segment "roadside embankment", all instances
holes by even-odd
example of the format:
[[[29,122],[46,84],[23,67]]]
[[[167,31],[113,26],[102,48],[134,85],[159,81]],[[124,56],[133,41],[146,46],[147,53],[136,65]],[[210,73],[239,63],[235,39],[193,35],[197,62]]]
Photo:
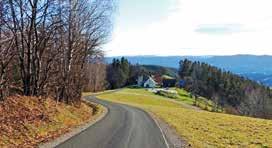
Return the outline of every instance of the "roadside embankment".
[[[68,105],[60,102],[56,102],[55,100],[48,98],[27,97],[23,96],[8,97],[5,101],[0,102],[0,147],[37,147],[40,143],[44,143],[50,141],[59,137],[66,133],[72,132],[75,128],[94,120],[103,112],[103,107],[98,105],[83,101],[77,105]]]

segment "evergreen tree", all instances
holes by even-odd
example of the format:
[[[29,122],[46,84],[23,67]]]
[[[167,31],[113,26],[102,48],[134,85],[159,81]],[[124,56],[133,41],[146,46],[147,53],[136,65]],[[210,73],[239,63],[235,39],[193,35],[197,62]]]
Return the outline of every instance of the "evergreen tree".
[[[186,59],[184,61],[180,61],[180,65],[179,72],[180,77],[186,81],[185,89],[191,92],[195,96],[200,95],[207,98],[211,99],[215,103],[217,107],[231,108],[232,111],[235,110],[235,113],[257,117],[272,118],[272,99],[271,94],[272,94],[270,89],[256,82],[220,69],[209,65],[205,63],[196,62],[192,62]]]
[[[111,64],[108,66],[107,71],[107,80],[109,83],[111,89],[114,89],[124,87],[127,83],[129,77],[129,73],[130,69],[128,60],[123,57],[122,56],[121,60],[117,59],[114,58]]]

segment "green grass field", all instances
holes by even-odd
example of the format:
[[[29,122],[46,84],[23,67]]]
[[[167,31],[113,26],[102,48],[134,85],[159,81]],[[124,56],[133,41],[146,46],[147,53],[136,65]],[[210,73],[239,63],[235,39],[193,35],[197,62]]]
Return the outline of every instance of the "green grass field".
[[[218,109],[216,109],[213,107],[215,106],[214,102],[203,97],[200,97],[198,98],[196,103],[195,104],[195,99],[186,91],[182,89],[176,88],[171,88],[174,89],[178,92],[178,96],[176,100],[179,101],[183,102],[187,104],[196,106],[204,110],[210,111],[223,112],[225,111]]]
[[[224,114],[222,113],[216,113],[205,111],[201,111],[188,108],[179,103],[176,103],[170,99],[160,96],[154,94],[143,89],[123,89],[123,90],[109,94],[102,94],[97,97],[110,101],[111,101],[134,106],[144,109],[144,110],[152,112],[177,130],[181,137],[188,141],[188,143],[192,145],[192,147],[247,147],[272,147],[272,120],[267,120],[244,117]],[[183,102],[189,101],[186,103],[190,104],[190,98],[186,98],[184,95]]]

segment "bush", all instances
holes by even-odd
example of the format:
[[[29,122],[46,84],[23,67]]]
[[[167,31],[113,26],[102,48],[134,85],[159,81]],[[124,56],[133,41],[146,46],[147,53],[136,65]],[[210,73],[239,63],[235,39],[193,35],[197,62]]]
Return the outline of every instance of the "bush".
[[[142,88],[137,85],[131,85],[126,87],[129,88],[133,89],[134,87],[134,89],[137,88]]]
[[[158,95],[163,96],[168,98],[177,99],[178,97],[177,93],[170,92],[170,91],[163,90],[159,90],[155,93]]]

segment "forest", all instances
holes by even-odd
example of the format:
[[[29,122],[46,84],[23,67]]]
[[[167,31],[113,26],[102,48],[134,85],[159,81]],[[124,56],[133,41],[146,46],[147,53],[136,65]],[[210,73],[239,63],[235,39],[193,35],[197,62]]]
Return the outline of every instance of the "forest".
[[[228,71],[223,70],[205,63],[197,62],[193,62],[189,60],[185,59],[180,62],[179,74],[181,79],[185,80],[185,89],[191,92],[195,97],[202,96],[210,99],[216,103],[217,107],[224,108],[227,113],[250,116],[254,117],[267,118],[272,118],[272,92],[270,88],[259,83],[240,76],[234,74]]]

